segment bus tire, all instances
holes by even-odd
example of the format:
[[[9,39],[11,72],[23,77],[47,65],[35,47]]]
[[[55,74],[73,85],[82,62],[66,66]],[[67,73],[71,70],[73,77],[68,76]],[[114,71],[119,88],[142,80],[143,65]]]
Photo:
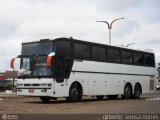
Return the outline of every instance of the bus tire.
[[[136,84],[134,88],[134,92],[133,97],[135,99],[141,98],[140,97],[142,91],[141,86],[140,84]]]
[[[49,102],[51,99],[51,97],[40,97],[40,100],[44,103],[49,103]]]
[[[130,99],[132,96],[132,86],[130,84],[126,84],[124,88],[124,93],[123,98],[126,99]]]
[[[78,102],[82,100],[82,88],[80,84],[79,83],[75,83],[71,85],[69,93],[69,97],[65,98],[68,100],[66,101],[73,102]]]
[[[113,99],[111,100],[116,99],[117,99],[118,95],[107,95],[108,99]]]
[[[102,100],[104,97],[104,95],[98,95],[100,96],[96,96],[96,97],[98,100]]]

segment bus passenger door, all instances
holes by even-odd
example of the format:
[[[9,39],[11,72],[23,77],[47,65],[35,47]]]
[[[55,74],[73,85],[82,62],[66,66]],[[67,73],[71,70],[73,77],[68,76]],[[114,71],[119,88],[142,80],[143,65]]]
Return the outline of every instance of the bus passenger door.
[[[57,84],[57,88],[60,88],[58,89],[59,93],[59,94],[64,95],[66,94],[66,91],[65,91],[67,87],[68,83],[67,85],[67,80],[70,76],[71,70],[73,63],[72,59],[68,57],[61,57],[59,56],[55,58],[55,64],[54,62],[55,68],[54,72],[55,74]]]

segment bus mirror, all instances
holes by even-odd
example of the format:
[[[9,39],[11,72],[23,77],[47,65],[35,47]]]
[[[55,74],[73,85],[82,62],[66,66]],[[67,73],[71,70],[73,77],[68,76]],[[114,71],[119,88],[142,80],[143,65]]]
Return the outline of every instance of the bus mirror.
[[[14,64],[15,58],[12,58],[10,62],[10,68],[14,68]]]
[[[56,54],[53,52],[49,54],[47,58],[47,66],[50,67],[52,66],[52,61],[54,60],[52,60],[54,55]]]
[[[48,56],[47,59],[47,66],[50,67],[52,66],[52,60],[53,56]]]

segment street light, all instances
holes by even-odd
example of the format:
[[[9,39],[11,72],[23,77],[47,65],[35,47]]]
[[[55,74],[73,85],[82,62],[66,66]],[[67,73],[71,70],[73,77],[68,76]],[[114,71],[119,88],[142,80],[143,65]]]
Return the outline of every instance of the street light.
[[[136,43],[129,43],[131,44],[126,45],[127,48],[129,46],[134,44]]]
[[[126,46],[124,45],[117,45],[121,47],[126,47],[126,48],[131,45],[135,44],[136,43],[132,43],[128,44]]]
[[[103,22],[107,24],[108,25],[109,33],[109,44],[111,44],[111,34],[112,24],[116,21],[120,20],[121,19],[125,19],[123,18],[120,18],[112,20],[112,22],[110,23],[106,21],[95,21],[98,22]]]

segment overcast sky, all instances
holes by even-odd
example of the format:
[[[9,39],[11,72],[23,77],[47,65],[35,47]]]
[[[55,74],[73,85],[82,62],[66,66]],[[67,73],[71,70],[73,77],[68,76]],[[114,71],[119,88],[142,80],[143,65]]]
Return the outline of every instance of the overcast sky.
[[[0,70],[4,70],[9,69],[9,63],[11,58],[16,56],[20,54],[21,43],[26,40],[51,37],[55,38],[60,37],[72,37],[76,39],[102,43],[108,44],[109,39],[107,25],[103,23],[96,23],[97,20],[101,20],[110,21],[116,18],[125,17],[125,19],[117,21],[113,24],[112,35],[112,45],[126,45],[130,43],[136,43],[128,47],[136,49],[151,49],[155,52],[156,60],[160,62],[160,0],[0,0],[0,60]]]

